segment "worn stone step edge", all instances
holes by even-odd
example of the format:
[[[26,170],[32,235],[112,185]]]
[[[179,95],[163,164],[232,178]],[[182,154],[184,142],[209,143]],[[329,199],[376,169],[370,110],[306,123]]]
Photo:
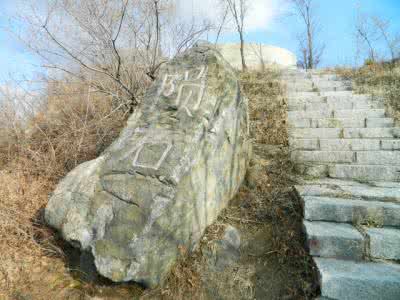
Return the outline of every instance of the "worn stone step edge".
[[[373,139],[395,139],[400,138],[400,127],[394,127],[390,128],[288,128],[289,138],[310,139],[314,138],[327,139],[366,139],[364,138]]]
[[[294,187],[296,194],[300,197],[321,197],[344,198],[358,200],[382,202],[389,203],[400,204],[400,191],[399,187],[400,183],[396,182],[384,182],[384,183],[372,181],[371,185],[363,183],[348,181],[348,185],[342,180],[325,178],[327,179],[314,179],[311,181],[306,181],[301,184]]]
[[[390,128],[395,126],[394,118],[386,118],[382,117],[380,118],[376,118],[370,117],[372,118],[310,118],[288,119],[289,126],[296,128]]]
[[[290,148],[293,150],[312,150],[335,151],[400,151],[400,139],[317,139],[319,138],[311,139],[298,139],[290,138],[289,141]]]
[[[365,240],[363,236],[356,228],[349,224],[345,224],[325,222],[314,222],[304,221],[303,223],[305,232],[307,237],[307,248],[310,254],[310,255],[320,257],[345,259],[360,260],[364,260],[365,244]]]
[[[296,150],[291,153],[292,160],[296,162],[302,162],[329,163],[350,163],[356,165],[378,165],[383,166],[387,165],[392,166],[400,166],[400,151],[330,151],[318,151],[300,150]]]
[[[315,178],[327,177],[336,179],[349,180],[364,182],[389,181],[390,182],[400,182],[400,167],[398,166],[363,165],[341,164],[331,164],[327,163],[323,164],[311,163],[295,163],[295,167],[298,173]]]
[[[356,117],[360,118],[365,117],[365,118],[369,117],[373,117],[377,118],[386,117],[386,113],[385,109],[328,109],[324,110],[299,111],[288,111],[288,120],[294,119],[309,118],[352,118]]]
[[[345,223],[358,224],[374,224],[378,226],[383,226],[400,227],[400,203],[387,202],[346,198],[339,197],[303,196],[301,199],[303,210],[305,220],[312,221],[319,221]]]
[[[400,299],[400,266],[396,264],[369,262],[359,262],[322,258],[314,258],[319,273],[319,277],[321,292],[321,296],[336,299],[345,300],[347,299],[352,300],[356,299],[371,300],[389,300]]]

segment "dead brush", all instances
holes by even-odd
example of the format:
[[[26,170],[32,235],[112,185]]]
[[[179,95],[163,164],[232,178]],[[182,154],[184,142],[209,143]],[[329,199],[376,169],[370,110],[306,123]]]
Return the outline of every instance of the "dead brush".
[[[44,105],[30,118],[22,123],[12,119],[4,119],[4,114],[0,123],[7,138],[2,140],[0,144],[0,203],[0,240],[1,264],[8,267],[1,269],[0,282],[0,296],[7,295],[18,290],[29,290],[27,284],[36,278],[38,286],[47,284],[39,283],[42,278],[30,276],[30,268],[36,268],[38,263],[50,257],[63,258],[63,253],[57,246],[54,233],[44,225],[43,210],[48,200],[48,195],[53,191],[58,180],[77,165],[98,156],[118,135],[125,123],[127,116],[124,110],[120,109],[114,105],[111,98],[100,94],[88,92],[87,86],[83,83],[78,89],[68,84],[63,84],[58,88],[56,93],[49,93]],[[53,285],[48,281],[49,286]]]
[[[256,143],[270,145],[288,145],[287,134],[287,105],[283,96],[284,88],[279,80],[279,71],[267,69],[265,72],[250,72],[242,73],[240,79],[242,88],[244,93],[249,100],[249,106],[251,125],[251,133]]]
[[[373,64],[369,64],[357,69],[353,69],[339,68],[335,71],[344,78],[353,80],[355,87],[355,92],[370,94],[379,98],[383,98],[384,102],[389,114],[395,118],[399,123],[400,119],[400,63],[393,64],[385,63],[375,63]]]

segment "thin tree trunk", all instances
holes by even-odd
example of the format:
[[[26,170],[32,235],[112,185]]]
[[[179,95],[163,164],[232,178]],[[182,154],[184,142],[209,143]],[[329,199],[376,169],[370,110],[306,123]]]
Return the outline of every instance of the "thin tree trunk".
[[[242,70],[245,71],[247,70],[247,66],[245,61],[244,52],[244,39],[243,34],[244,33],[240,32],[240,49],[242,64]]]

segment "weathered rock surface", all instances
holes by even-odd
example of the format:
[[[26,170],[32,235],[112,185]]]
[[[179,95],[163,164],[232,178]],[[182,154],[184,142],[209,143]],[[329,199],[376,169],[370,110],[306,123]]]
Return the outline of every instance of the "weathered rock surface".
[[[64,239],[76,246],[93,253],[98,272],[116,282],[133,280],[152,287],[162,282],[179,254],[179,248],[193,249],[206,227],[213,222],[237,191],[244,177],[251,152],[248,136],[248,123],[247,100],[241,96],[240,88],[235,73],[218,52],[209,46],[203,45],[193,48],[162,67],[159,78],[149,89],[141,107],[130,117],[128,124],[119,137],[98,159],[82,164],[67,175],[57,187],[46,208],[45,217],[48,224],[60,231]]]

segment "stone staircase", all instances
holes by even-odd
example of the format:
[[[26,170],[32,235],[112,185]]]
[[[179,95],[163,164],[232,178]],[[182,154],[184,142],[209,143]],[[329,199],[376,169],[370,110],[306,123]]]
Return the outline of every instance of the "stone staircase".
[[[313,257],[319,273],[321,299],[400,299],[400,218],[400,128],[396,127],[393,119],[387,116],[382,102],[367,95],[353,95],[351,82],[342,80],[335,75],[295,70],[283,72],[282,79],[286,82],[288,97],[288,114],[291,155],[304,179],[295,189],[303,204],[304,210],[304,228],[306,235],[308,250]]]

